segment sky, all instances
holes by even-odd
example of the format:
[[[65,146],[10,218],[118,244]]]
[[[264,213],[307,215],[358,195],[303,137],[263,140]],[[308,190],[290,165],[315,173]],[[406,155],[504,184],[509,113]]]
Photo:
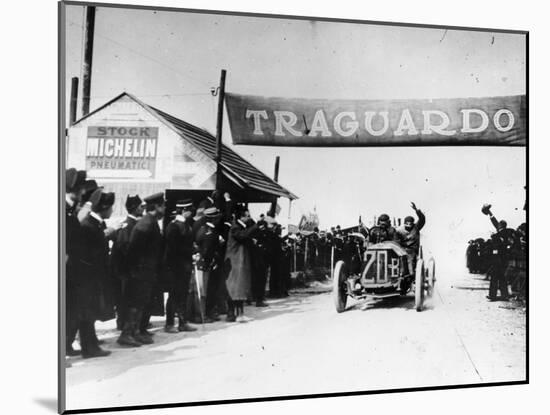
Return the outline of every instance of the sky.
[[[476,97],[525,94],[525,40],[523,35],[483,32],[279,19],[104,8],[98,7],[96,13],[91,106],[92,110],[124,91],[130,92],[149,104],[215,133],[217,97],[211,96],[210,89],[218,85],[221,69],[227,69],[226,91],[235,93],[268,96],[337,99],[405,99]],[[489,236],[492,227],[480,210],[482,203],[493,203],[495,215],[516,228],[524,220],[525,148],[467,147],[321,148],[261,147],[233,146],[226,114],[222,141],[267,174],[272,175],[275,156],[281,156],[279,182],[300,197],[289,210],[287,201],[281,200],[280,222],[296,224],[302,214],[316,209],[323,229],[339,224],[343,227],[356,225],[359,214],[366,220],[385,212],[399,218],[413,213],[409,202],[414,201],[427,215],[427,224],[423,232],[424,243],[440,263],[463,264],[465,245],[468,239]],[[66,76],[68,88],[73,75],[81,78],[84,11],[81,6],[67,6]],[[251,211],[257,215],[266,206],[258,206]]]

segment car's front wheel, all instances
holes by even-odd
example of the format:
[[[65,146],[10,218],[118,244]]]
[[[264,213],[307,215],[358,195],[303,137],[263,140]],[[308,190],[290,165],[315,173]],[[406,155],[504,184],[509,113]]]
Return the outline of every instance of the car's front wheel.
[[[427,265],[426,275],[427,281],[427,297],[430,298],[432,297],[434,292],[435,286],[436,277],[435,276],[435,260],[431,257]]]
[[[422,259],[418,259],[416,267],[415,280],[415,305],[416,311],[422,311],[424,302],[424,263]]]
[[[333,286],[333,297],[337,313],[345,312],[347,300],[347,292],[346,283],[348,276],[348,271],[345,262],[340,260],[336,264],[334,271]]]

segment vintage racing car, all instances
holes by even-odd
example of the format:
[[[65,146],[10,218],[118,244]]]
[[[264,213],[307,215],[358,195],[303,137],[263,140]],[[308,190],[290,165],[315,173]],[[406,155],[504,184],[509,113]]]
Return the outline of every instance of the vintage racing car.
[[[408,265],[407,253],[398,243],[390,241],[371,244],[365,243],[366,249],[358,250],[358,255],[361,255],[360,266],[353,266],[340,259],[335,265],[333,275],[333,296],[337,312],[345,311],[348,297],[359,299],[369,298],[382,299],[393,297],[404,296],[411,292],[415,293],[415,309],[420,312],[424,306],[424,300],[431,297],[434,291],[435,279],[435,260],[431,258],[425,262],[422,257],[422,248],[416,260],[416,268],[411,272]]]

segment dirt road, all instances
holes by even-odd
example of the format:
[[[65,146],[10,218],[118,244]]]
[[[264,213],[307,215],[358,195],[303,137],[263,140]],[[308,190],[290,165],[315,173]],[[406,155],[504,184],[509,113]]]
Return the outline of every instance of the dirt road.
[[[155,344],[134,349],[125,349],[115,345],[116,333],[112,322],[98,324],[98,335],[106,340],[106,348],[113,352],[110,357],[98,359],[71,358],[72,367],[67,370],[67,409],[242,398],[383,389],[525,380],[525,309],[516,303],[486,302],[486,281],[481,277],[462,274],[437,283],[435,296],[425,311],[418,313],[413,309],[413,297],[379,302],[348,302],[349,310],[341,314],[336,314],[330,293],[313,294],[307,293],[295,294],[286,299],[269,301],[270,308],[247,307],[245,312],[255,320],[245,324],[220,322],[206,325],[194,333],[169,334],[162,332],[162,319],[155,320]]]

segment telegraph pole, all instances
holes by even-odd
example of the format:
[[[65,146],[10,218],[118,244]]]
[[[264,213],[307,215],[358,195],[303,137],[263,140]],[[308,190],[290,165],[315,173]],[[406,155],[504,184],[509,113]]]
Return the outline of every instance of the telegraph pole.
[[[95,18],[95,6],[87,6],[86,9],[85,36],[83,71],[83,82],[82,105],[82,116],[86,116],[89,112],[92,68],[93,48],[94,36]]]
[[[221,168],[222,154],[222,136],[223,118],[223,114],[225,91],[225,86],[226,70],[222,68],[218,95],[218,109],[217,116],[216,139],[216,190],[221,190],[222,180],[222,172]]]
[[[280,157],[281,156],[276,156],[274,170],[274,182],[278,182],[279,171]],[[277,202],[278,198],[276,198],[274,202],[272,202],[270,210],[270,216],[274,217],[276,216],[276,212]]]
[[[73,125],[76,120],[77,110],[77,105],[78,87],[79,81],[78,77],[74,77],[71,79],[70,102],[70,103],[69,125]]]

